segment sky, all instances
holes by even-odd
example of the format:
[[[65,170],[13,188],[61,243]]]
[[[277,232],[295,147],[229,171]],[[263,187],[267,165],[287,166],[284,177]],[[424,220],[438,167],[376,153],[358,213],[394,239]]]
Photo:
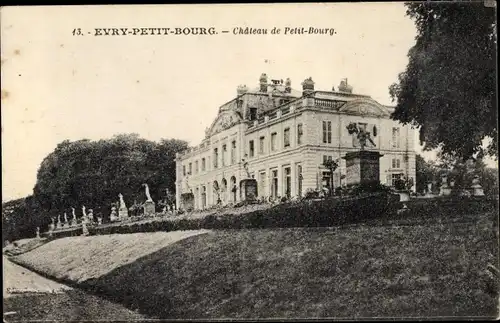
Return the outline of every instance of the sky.
[[[40,7],[2,7],[0,12],[2,45],[2,201],[31,195],[41,161],[63,140],[102,139],[121,133],[137,133],[144,138],[157,141],[163,138],[179,138],[196,146],[204,136],[204,132],[216,116],[219,106],[235,97],[237,85],[256,87],[261,73],[266,73],[272,79],[291,79],[293,88],[302,89],[300,84],[306,77],[312,77],[318,90],[330,90],[346,77],[356,93],[366,94],[383,104],[392,104],[387,89],[406,67],[408,50],[414,44],[416,32],[413,22],[407,17],[402,3],[339,3],[335,4],[199,5]],[[218,35],[151,35],[95,36],[95,28],[154,28],[214,27]],[[285,28],[334,28],[334,35],[283,35]],[[268,35],[233,35],[233,29],[241,27],[268,29]],[[274,27],[282,29],[280,35],[269,33]]]

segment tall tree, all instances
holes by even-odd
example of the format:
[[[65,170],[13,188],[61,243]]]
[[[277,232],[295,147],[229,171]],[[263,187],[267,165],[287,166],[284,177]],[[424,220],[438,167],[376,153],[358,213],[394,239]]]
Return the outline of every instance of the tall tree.
[[[134,201],[141,202],[145,200],[142,184],[148,182],[154,201],[165,199],[166,188],[175,192],[175,154],[187,149],[187,142],[175,139],[162,140],[158,143],[141,138],[135,134],[122,134],[106,140],[92,141],[86,139],[73,142],[67,140],[60,143],[52,153],[45,157],[40,166],[32,196],[5,204],[10,212],[2,212],[4,225],[10,227],[3,232],[9,234],[9,239],[33,236],[37,226],[44,230],[50,222],[52,217],[71,211],[70,207],[75,207],[79,217],[82,204],[94,210],[94,214],[99,215],[106,219],[110,213],[111,204],[118,201],[118,193],[123,194],[128,206],[132,206]]]
[[[483,1],[471,2],[436,2],[414,2],[406,4],[407,15],[415,21],[417,32],[416,43],[408,52],[409,62],[405,71],[399,75],[399,82],[391,85],[389,89],[391,97],[398,102],[392,117],[402,122],[420,126],[420,139],[424,146],[428,150],[440,147],[444,152],[465,160],[474,155],[487,153],[498,158],[496,83],[496,9],[484,6]],[[487,137],[493,139],[485,152],[482,148],[482,140]]]

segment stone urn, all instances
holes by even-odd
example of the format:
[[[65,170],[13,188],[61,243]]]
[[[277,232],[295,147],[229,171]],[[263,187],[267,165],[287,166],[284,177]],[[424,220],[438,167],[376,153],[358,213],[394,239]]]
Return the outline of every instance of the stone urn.
[[[484,196],[484,190],[480,184],[479,176],[477,175],[475,175],[472,181],[471,190],[472,195],[475,196]]]

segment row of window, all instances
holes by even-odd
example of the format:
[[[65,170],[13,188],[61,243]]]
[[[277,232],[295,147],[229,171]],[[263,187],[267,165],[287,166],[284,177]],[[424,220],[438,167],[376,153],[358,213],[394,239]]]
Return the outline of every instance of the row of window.
[[[328,144],[332,143],[332,121],[322,121],[322,142]],[[396,127],[392,127],[392,148],[400,148],[400,128]],[[373,126],[373,129],[367,130],[368,123],[357,123],[358,129],[362,129],[365,131],[369,131],[372,136],[376,138],[378,132],[376,126]]]
[[[258,187],[258,192],[259,196],[264,196],[268,193],[271,197],[275,198],[279,196],[279,190],[278,169],[271,169],[270,172],[270,181],[269,183],[268,192],[266,192],[267,182],[267,175],[265,171],[259,172]],[[282,168],[283,174],[282,180],[283,190],[282,194],[290,198],[293,193],[292,191],[292,187],[291,166],[287,166]],[[301,197],[302,193],[302,166],[297,164],[296,173],[296,195]],[[255,175],[252,175],[252,178],[255,178]]]
[[[288,127],[284,129],[283,136],[283,147],[286,148],[291,146],[291,139],[290,128]],[[278,136],[277,132],[272,132],[270,138],[270,149],[272,153],[278,149],[277,136]],[[261,136],[259,139],[259,154],[262,155],[266,153],[266,143],[265,136]],[[297,145],[301,145],[303,141],[303,128],[302,124],[297,124]],[[249,157],[251,158],[255,156],[255,144],[254,140],[249,140]]]
[[[323,121],[322,126],[323,134],[322,139],[323,143],[332,143],[332,121]],[[392,148],[400,148],[400,128],[394,127],[392,130]],[[272,132],[270,140],[270,149],[272,153],[278,149],[277,136],[278,136],[277,132]],[[284,129],[283,136],[283,147],[285,148],[290,147],[290,127]],[[236,162],[236,141],[232,141],[231,146],[230,165],[235,164]],[[265,136],[261,136],[259,139],[259,155],[266,154],[266,145]],[[302,124],[297,124],[297,145],[301,145],[303,140],[303,128]],[[225,143],[222,147],[221,156],[221,165],[222,167],[226,166],[227,145]],[[219,165],[219,152],[218,148],[214,148],[213,167],[218,169]],[[254,140],[249,140],[249,157],[251,158],[255,156],[255,144]],[[201,171],[206,171],[206,162],[205,158],[201,158]],[[393,160],[393,168],[399,168],[400,162],[399,160]],[[358,123],[358,128],[366,130],[367,124],[365,123]],[[195,161],[195,173],[199,173],[198,161]],[[188,174],[193,174],[192,163],[189,163],[189,167]],[[378,135],[375,125],[372,131],[373,136]],[[186,175],[186,167],[183,165],[183,174]]]
[[[227,152],[227,146],[228,145],[224,144],[221,149],[221,156],[219,156],[219,149],[214,147],[213,154],[213,167],[218,169],[219,165],[219,157],[221,157],[221,165],[222,167],[226,166]],[[207,170],[207,164],[211,158],[209,157],[205,158],[201,158],[201,171],[199,168],[199,160],[195,161],[195,166],[194,173],[203,172]],[[236,162],[236,141],[231,141],[230,161],[230,165],[235,164]],[[193,174],[192,163],[188,163],[188,171],[185,165],[183,167],[183,175],[189,174],[189,175]],[[208,158],[208,162],[207,163],[207,159]]]

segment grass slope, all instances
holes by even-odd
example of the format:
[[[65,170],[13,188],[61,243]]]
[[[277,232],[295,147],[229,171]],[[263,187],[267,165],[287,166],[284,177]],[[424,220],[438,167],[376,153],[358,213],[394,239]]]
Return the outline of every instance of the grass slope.
[[[54,240],[27,253],[13,258],[30,267],[49,276],[72,282],[81,282],[93,278],[100,277],[118,267],[131,263],[144,256],[161,249],[175,242],[188,237],[206,232],[202,230],[192,230],[194,231],[159,232],[147,234],[138,233],[122,235],[83,236],[62,238]]]
[[[485,271],[488,262],[498,267],[497,238],[490,217],[479,216],[472,222],[458,222],[445,225],[381,226],[352,226],[341,228],[312,228],[214,231],[184,239],[111,271],[101,270],[104,274],[82,282],[80,286],[117,301],[132,309],[137,309],[151,317],[166,318],[265,318],[329,317],[344,318],[379,317],[496,316],[498,295],[488,287]],[[34,254],[52,243],[18,257],[19,260],[36,268],[49,268],[55,277],[64,278],[65,273],[56,253],[46,259]],[[107,245],[101,245],[109,255],[114,249]],[[72,257],[79,258],[79,253],[75,252]],[[103,261],[105,251],[98,258]],[[96,266],[100,266],[98,261],[92,261]]]
[[[9,312],[15,312],[15,314],[7,316],[4,322],[21,321],[32,321],[37,320],[44,321],[73,322],[92,321],[131,321],[144,320],[148,319],[146,316],[132,311],[120,305],[78,290],[69,290],[62,293],[54,294],[37,293],[35,294],[25,294],[4,299],[4,313]]]

